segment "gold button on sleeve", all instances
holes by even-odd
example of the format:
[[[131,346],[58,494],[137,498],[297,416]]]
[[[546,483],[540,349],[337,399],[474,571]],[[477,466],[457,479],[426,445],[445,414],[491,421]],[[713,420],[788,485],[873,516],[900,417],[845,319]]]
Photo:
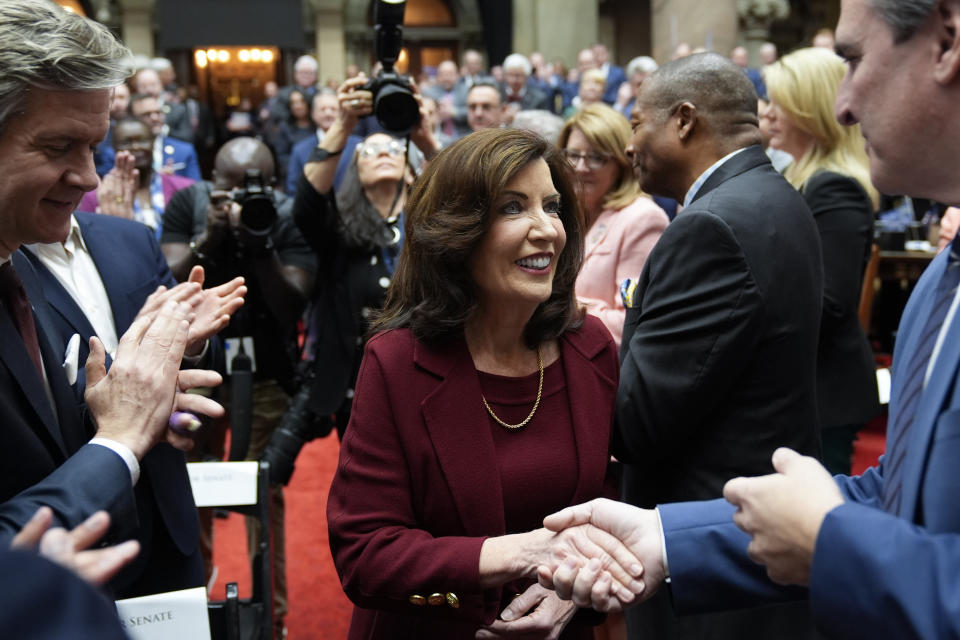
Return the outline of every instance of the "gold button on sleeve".
[[[458,609],[460,605],[459,599],[456,594],[452,593],[447,593],[445,597],[447,605],[454,609]]]
[[[441,605],[445,603],[445,598],[444,594],[440,593],[433,593],[428,597],[427,602],[432,606],[437,606]]]
[[[414,605],[418,606],[422,606],[426,604],[427,600],[421,595],[414,594],[414,595],[409,596],[409,602]]]

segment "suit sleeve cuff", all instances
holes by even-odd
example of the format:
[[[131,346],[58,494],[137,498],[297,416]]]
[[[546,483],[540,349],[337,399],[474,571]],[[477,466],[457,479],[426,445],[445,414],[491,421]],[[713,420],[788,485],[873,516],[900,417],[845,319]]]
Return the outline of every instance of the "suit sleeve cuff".
[[[129,470],[132,486],[136,485],[140,476],[140,466],[134,454],[126,445],[111,439],[100,437],[95,437],[88,443],[102,446],[116,453],[124,462]]]
[[[658,526],[658,531],[660,542],[662,565],[664,572],[664,577],[666,581],[670,581],[670,575],[664,530],[659,507],[655,507],[655,511],[657,516]]]

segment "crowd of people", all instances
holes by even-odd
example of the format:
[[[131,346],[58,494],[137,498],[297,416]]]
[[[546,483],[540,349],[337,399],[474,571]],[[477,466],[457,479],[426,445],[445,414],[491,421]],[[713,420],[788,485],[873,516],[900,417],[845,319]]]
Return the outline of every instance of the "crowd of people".
[[[725,56],[681,46],[665,64],[641,56],[618,68],[602,44],[579,51],[574,69],[515,52],[488,70],[478,50],[442,63],[408,88],[420,116],[404,136],[379,121],[366,74],[352,67],[332,86],[318,86],[316,59],[300,57],[290,86],[270,86],[259,108],[249,100],[214,134],[207,107],[177,87],[170,63],[158,58],[131,73],[129,52],[105,27],[42,0],[0,0],[0,408],[6,436],[0,480],[0,630],[5,637],[124,638],[107,601],[206,585],[211,576],[211,513],[194,505],[186,469],[189,459],[222,459],[226,424],[242,458],[270,462],[270,532],[249,523],[252,554],[269,535],[273,555],[272,634],[281,639],[287,610],[283,490],[303,442],[336,431],[342,448],[327,507],[330,549],[345,592],[355,605],[348,638],[592,638],[601,624],[610,638],[954,637],[960,630],[954,603],[960,522],[953,494],[960,352],[958,208],[944,214],[942,249],[919,282],[904,312],[894,354],[886,455],[861,476],[849,476],[856,432],[880,413],[872,349],[857,314],[881,194],[904,194],[960,206],[953,178],[960,124],[947,117],[960,89],[960,3],[950,0],[842,0],[838,28],[781,58],[770,42],[759,50],[762,68],[751,68],[742,46]],[[211,174],[202,177],[197,154],[219,136]]]

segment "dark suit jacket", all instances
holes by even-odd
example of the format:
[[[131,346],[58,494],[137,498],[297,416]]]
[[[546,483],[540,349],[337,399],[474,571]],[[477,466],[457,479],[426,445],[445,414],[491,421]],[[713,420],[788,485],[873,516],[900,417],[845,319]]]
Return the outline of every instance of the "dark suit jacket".
[[[519,103],[521,110],[552,110],[552,105],[547,94],[528,84]],[[510,104],[508,98],[504,97],[505,104]],[[505,97],[507,90],[504,85],[503,94]]]
[[[837,483],[846,503],[827,513],[817,538],[810,575],[809,606],[820,627],[836,638],[944,638],[960,636],[960,618],[955,607],[960,593],[960,511],[957,507],[957,488],[960,482],[960,375],[960,314],[954,316],[918,403],[912,424],[905,437],[900,506],[895,514],[882,510],[887,458],[857,477],[837,476]],[[721,499],[713,502],[669,505],[662,509],[674,601],[680,610],[699,611],[719,605],[755,606],[778,598],[798,596],[772,584],[745,553],[749,539],[731,520],[733,507]],[[896,421],[906,399],[902,394],[910,376],[927,373],[910,371],[911,355],[924,339],[926,321],[940,296],[936,289],[948,264],[947,250],[934,259],[918,282],[903,313],[893,360],[890,421]]]
[[[194,141],[194,132],[185,103],[165,103],[162,108],[165,115],[165,123],[167,126],[169,136],[192,145]]]
[[[625,73],[622,67],[610,64],[608,70],[604,92],[602,99],[606,104],[611,105],[615,103],[618,91],[621,84],[627,80]]]
[[[136,523],[136,508],[128,470],[121,458],[104,447],[85,444],[92,435],[92,430],[84,421],[60,365],[64,352],[53,348],[41,323],[37,323],[41,352],[52,395],[53,407],[45,391],[43,381],[37,373],[15,326],[4,310],[0,315],[0,413],[3,417],[3,446],[0,453],[0,546],[25,524],[40,505],[51,506],[57,525],[72,528],[98,509],[106,509],[112,516],[111,540],[127,537]],[[39,279],[27,261],[20,260],[15,267],[28,292],[37,317],[49,314],[44,296],[34,293],[40,289]]]
[[[873,233],[873,207],[868,195],[854,179],[832,172],[822,171],[810,178],[801,191],[812,212],[820,235],[824,267],[824,296],[817,359],[817,394],[820,422],[823,427],[864,424],[878,414],[880,410],[873,353],[859,322],[858,312],[863,272],[869,256]]]
[[[32,640],[60,640],[67,637],[73,640],[124,640],[128,638],[121,626],[115,606],[101,594],[70,571],[35,554],[2,550],[0,554],[0,596],[4,604],[0,609],[0,636],[7,638],[28,638]]]
[[[199,561],[198,522],[183,453],[161,442],[141,460],[141,477],[135,489],[140,524],[136,535],[142,548],[136,560],[110,584],[124,597],[203,585],[203,574]],[[76,216],[85,242],[104,283],[111,305],[118,337],[129,327],[148,296],[161,284],[170,287],[176,285],[152,232],[142,224],[113,217],[76,212]],[[73,334],[80,334],[81,346],[78,364],[81,369],[89,354],[88,343],[95,330],[70,295],[28,248],[16,263],[18,270],[24,256],[30,261],[38,275],[51,312],[46,328],[53,333],[52,343],[61,363],[67,343]],[[85,379],[79,376],[76,388],[78,400],[82,400]]]
[[[479,380],[466,344],[461,338],[433,348],[415,340],[408,329],[385,332],[369,340],[357,385],[351,422],[342,443],[339,466],[331,488],[328,505],[331,550],[346,593],[356,605],[349,638],[471,638],[481,624],[490,624],[500,612],[504,588],[481,589],[478,575],[480,547],[486,537],[505,534],[504,506],[489,418],[482,403]],[[615,345],[597,318],[587,316],[583,328],[565,335],[560,342],[577,452],[577,486],[571,504],[601,496],[609,455],[609,438],[617,371]],[[435,594],[456,593],[460,607],[438,606],[419,607],[409,601],[411,594]],[[531,485],[531,493],[550,489]]]
[[[816,353],[822,294],[822,272],[819,240],[813,219],[800,194],[775,171],[759,145],[744,150],[719,167],[700,188],[691,204],[669,225],[647,259],[637,287],[637,306],[627,310],[622,345],[622,368],[617,411],[618,425],[615,455],[627,464],[624,475],[624,500],[648,508],[660,503],[720,497],[725,481],[737,476],[772,473],[771,452],[786,445],[806,454],[819,455],[816,409]],[[802,623],[749,620],[742,624],[727,620],[702,623],[724,637],[738,637],[744,628],[765,628],[763,637],[797,637]],[[665,595],[631,613],[631,627],[649,611],[664,604]],[[663,638],[672,622],[669,617],[653,626]],[[691,631],[678,634],[696,636],[695,622],[681,621]]]

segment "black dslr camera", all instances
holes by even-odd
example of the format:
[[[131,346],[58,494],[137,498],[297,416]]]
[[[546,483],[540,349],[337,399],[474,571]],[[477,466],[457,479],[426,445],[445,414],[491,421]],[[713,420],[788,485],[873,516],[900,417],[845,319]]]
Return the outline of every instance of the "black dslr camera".
[[[399,56],[402,46],[402,26],[406,0],[377,0],[374,11],[375,24],[374,29],[375,50],[376,56],[382,67],[382,71],[359,88],[370,91],[373,95],[373,111],[380,125],[389,133],[398,137],[406,136],[420,121],[419,106],[412,92],[412,86],[407,78],[396,73],[394,65]]]
[[[247,169],[244,176],[243,186],[232,193],[232,199],[240,205],[239,226],[246,236],[256,239],[265,239],[272,230],[277,219],[278,214],[274,201],[272,187],[266,184],[259,169]]]

